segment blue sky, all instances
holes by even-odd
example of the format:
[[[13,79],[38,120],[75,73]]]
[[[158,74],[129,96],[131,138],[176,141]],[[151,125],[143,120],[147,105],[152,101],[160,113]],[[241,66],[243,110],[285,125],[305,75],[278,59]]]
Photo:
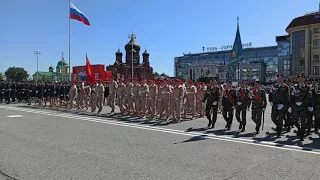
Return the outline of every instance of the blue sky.
[[[310,12],[318,10],[319,0],[221,0],[173,0],[169,1],[141,0],[130,1],[126,0],[72,0],[73,4],[90,18],[91,26],[86,26],[77,21],[71,21],[71,66],[85,64],[85,54],[87,53],[92,64],[98,63],[107,65],[115,62],[115,53],[119,46],[124,53],[124,46],[129,41],[128,36],[133,29],[137,37],[137,41],[142,48],[142,52],[146,46],[150,54],[150,62],[156,72],[164,72],[173,76],[173,65],[174,57],[180,56],[185,52],[201,52],[203,46],[217,46],[233,44],[236,28],[237,16],[240,16],[240,30],[243,43],[252,42],[254,47],[275,45],[275,36],[285,34],[285,29],[292,19]],[[1,23],[0,32],[0,72],[4,72],[10,66],[24,67],[32,75],[36,70],[36,56],[32,53],[38,49],[42,52],[39,58],[39,71],[47,71],[50,65],[56,66],[61,57],[62,51],[68,59],[68,15],[69,11],[68,0],[13,0],[2,0],[0,4],[0,19]]]

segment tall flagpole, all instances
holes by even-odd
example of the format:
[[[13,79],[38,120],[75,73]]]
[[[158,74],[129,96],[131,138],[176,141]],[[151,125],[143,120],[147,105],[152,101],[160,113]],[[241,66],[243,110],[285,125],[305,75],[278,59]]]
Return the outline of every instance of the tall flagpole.
[[[71,49],[70,34],[71,25],[70,22],[71,22],[70,15],[70,8],[71,0],[69,0],[69,7],[68,5],[69,9],[68,11],[69,21],[69,30],[68,34],[69,38],[68,36],[69,40],[67,41],[69,41],[68,48],[68,52],[69,56],[68,54],[69,62],[69,81],[71,81],[71,59],[70,61],[71,57]]]

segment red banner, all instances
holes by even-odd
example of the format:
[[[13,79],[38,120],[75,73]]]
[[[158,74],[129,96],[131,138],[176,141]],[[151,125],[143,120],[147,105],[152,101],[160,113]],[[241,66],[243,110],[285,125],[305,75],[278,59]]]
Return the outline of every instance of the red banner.
[[[73,76],[73,82],[87,82],[87,79],[86,66],[76,66],[74,67],[73,68],[73,72],[72,70]],[[101,64],[94,64],[96,65],[91,65],[93,73],[95,77],[95,79],[100,79],[102,81],[106,81],[105,66]]]
[[[111,71],[106,71],[105,73],[106,77],[106,81],[111,81],[112,73]]]

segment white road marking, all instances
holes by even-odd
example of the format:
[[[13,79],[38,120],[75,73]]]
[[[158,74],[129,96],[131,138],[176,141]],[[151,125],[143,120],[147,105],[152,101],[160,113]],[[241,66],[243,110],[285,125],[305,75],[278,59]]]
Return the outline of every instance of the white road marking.
[[[20,108],[12,107],[0,106],[0,108],[18,111],[27,112],[38,114],[46,115],[50,116],[61,117],[86,121],[101,123],[120,126],[127,127],[131,127],[141,129],[149,130],[153,131],[169,133],[195,137],[196,136],[203,136],[203,138],[211,139],[230,142],[245,144],[253,145],[263,147],[267,147],[276,149],[280,149],[289,151],[304,152],[302,153],[320,154],[320,149],[315,148],[303,147],[298,146],[281,144],[270,142],[260,141],[248,139],[236,138],[221,135],[207,134],[195,132],[187,132],[179,130],[169,129],[157,127],[147,126],[146,125],[130,124],[121,122],[117,122],[109,118],[99,119],[101,118],[93,118],[76,115],[63,113],[53,113],[45,111],[35,110]]]
[[[13,118],[24,117],[21,115],[10,115],[6,117]]]

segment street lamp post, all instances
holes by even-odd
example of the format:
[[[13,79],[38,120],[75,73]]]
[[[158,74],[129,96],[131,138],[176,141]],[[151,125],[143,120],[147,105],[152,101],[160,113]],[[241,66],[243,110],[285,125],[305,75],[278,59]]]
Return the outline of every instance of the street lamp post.
[[[131,36],[130,34],[129,37],[132,41],[131,42],[132,47],[131,54],[132,52],[131,57],[132,55],[131,60],[132,61],[131,68],[131,76],[133,80],[134,77],[134,73],[133,75],[134,71],[134,65],[133,67],[134,59],[134,52],[135,52],[133,44],[134,40],[136,37],[132,32]]]
[[[39,73],[38,68],[38,58],[39,54],[40,54],[42,53],[38,50],[37,50],[33,52],[35,53],[33,54],[36,54],[37,68],[37,77],[36,75],[37,79],[37,82],[39,80],[38,75],[38,71]]]

